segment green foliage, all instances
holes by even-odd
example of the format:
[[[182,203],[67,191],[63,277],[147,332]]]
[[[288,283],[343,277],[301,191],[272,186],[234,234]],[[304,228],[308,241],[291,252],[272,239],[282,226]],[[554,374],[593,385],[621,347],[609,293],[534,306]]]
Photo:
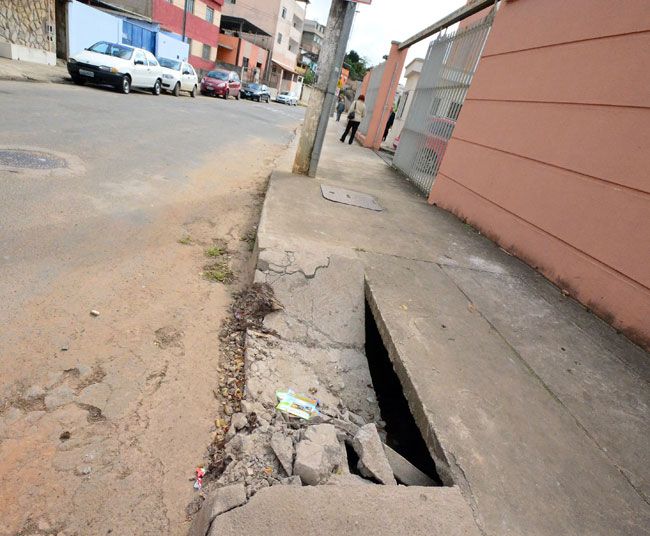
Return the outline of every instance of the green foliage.
[[[304,78],[304,83],[308,85],[313,85],[316,81],[316,75],[312,69],[311,68],[307,68]]]
[[[358,81],[362,81],[365,75],[368,70],[368,59],[361,57],[356,51],[352,50],[345,56],[344,64],[349,67],[350,71],[350,79]]]

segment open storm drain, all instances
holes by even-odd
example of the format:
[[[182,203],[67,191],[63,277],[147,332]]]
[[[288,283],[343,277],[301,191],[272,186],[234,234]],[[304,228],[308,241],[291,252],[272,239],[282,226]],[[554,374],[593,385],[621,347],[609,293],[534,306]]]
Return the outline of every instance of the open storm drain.
[[[66,160],[57,156],[45,152],[28,150],[14,149],[0,149],[0,168],[9,168],[45,170],[64,168],[68,167]]]

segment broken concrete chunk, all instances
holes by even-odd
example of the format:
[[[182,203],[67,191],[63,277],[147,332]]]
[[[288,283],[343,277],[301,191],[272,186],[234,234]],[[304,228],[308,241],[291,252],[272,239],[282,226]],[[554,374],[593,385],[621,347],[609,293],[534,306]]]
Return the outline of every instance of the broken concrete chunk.
[[[271,440],[271,446],[280,463],[288,476],[292,476],[293,472],[293,461],[294,453],[293,442],[291,438],[286,436],[280,432],[273,433]]]
[[[200,510],[195,516],[189,531],[188,536],[205,536],[208,532],[213,521],[216,517],[247,502],[246,490],[243,482],[229,486],[218,488],[203,504]]]
[[[352,443],[354,449],[359,457],[358,468],[363,476],[374,478],[382,484],[391,485],[397,485],[392,470],[384,451],[382,442],[380,438],[375,423],[364,425],[355,436]]]
[[[435,483],[432,479],[387,445],[383,445],[386,456],[394,475],[399,482],[408,486],[434,486]]]
[[[248,425],[248,419],[244,413],[234,413],[231,418],[231,427],[238,431],[244,428]]]
[[[296,457],[293,470],[294,474],[299,475],[305,485],[316,485],[327,481],[331,474],[342,464],[341,445],[337,436],[337,429],[330,424],[321,424],[308,427],[305,433],[305,439],[299,443],[296,449]]]
[[[66,385],[62,385],[52,390],[49,394],[45,396],[44,401],[47,410],[50,411],[73,401],[75,395],[72,389]]]
[[[354,474],[336,474],[331,477],[325,485],[355,486],[364,486],[368,485],[373,486],[377,484]]]

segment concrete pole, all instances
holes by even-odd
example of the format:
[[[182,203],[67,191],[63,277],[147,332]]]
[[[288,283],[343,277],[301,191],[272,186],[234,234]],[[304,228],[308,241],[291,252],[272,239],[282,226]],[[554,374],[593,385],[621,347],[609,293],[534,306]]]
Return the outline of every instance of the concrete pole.
[[[334,104],[337,86],[356,9],[356,3],[348,0],[332,0],[324,41],[320,54],[319,70],[321,74],[310,98],[293,167],[293,173],[315,177],[322,149],[330,114]]]

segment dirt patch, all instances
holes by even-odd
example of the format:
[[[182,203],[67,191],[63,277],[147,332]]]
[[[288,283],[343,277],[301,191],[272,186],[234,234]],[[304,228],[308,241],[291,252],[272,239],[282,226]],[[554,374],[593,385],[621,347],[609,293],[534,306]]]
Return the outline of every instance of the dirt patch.
[[[139,534],[145,519],[149,533],[179,535],[187,534],[186,505],[197,496],[190,479],[205,454],[226,411],[234,411],[242,387],[241,336],[225,339],[219,329],[229,312],[233,293],[242,290],[252,278],[249,242],[240,240],[257,226],[272,159],[264,169],[242,162],[235,146],[193,172],[184,191],[170,191],[169,202],[148,213],[147,230],[133,234],[126,219],[123,227],[105,231],[121,237],[113,252],[103,251],[95,264],[79,266],[59,276],[46,292],[27,304],[2,335],[12,361],[0,365],[0,500],[2,517],[0,535],[49,534],[47,527],[66,534]],[[229,286],[206,281],[201,271],[208,260],[226,260],[234,277]],[[276,156],[282,147],[261,142],[252,148],[256,153]],[[45,396],[59,388],[60,405],[45,408]],[[28,399],[26,389],[35,384],[45,391]],[[87,315],[90,308],[102,311],[98,318]],[[60,340],[65,340],[67,350],[62,352]],[[219,349],[227,345],[224,359]]]

